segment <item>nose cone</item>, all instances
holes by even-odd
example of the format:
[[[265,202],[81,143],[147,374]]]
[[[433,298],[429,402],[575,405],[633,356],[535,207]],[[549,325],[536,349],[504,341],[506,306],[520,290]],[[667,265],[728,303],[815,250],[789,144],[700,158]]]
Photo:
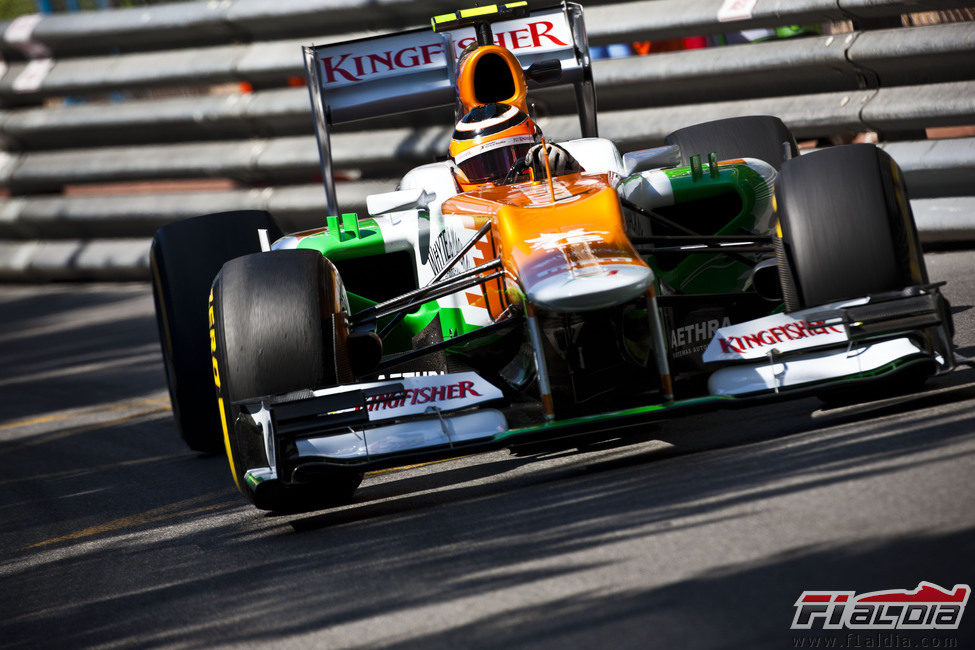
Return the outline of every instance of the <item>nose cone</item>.
[[[653,272],[645,265],[629,263],[620,264],[606,263],[563,272],[547,277],[526,288],[527,298],[533,303],[547,310],[558,312],[576,312],[600,309],[623,303],[641,296],[653,282]]]
[[[545,309],[560,312],[590,311],[623,303],[640,296],[654,281],[653,272],[633,248],[625,234],[619,200],[615,190],[602,175],[573,177],[560,177],[551,190],[544,183],[533,189],[539,192],[536,202],[524,207],[506,206],[498,211],[499,232],[502,240],[502,261],[511,276],[517,278],[524,294],[529,301]],[[554,189],[556,201],[550,198]]]
[[[626,237],[618,195],[607,174],[581,174],[560,175],[549,183],[525,183],[469,192],[444,203],[444,213],[471,213],[493,215],[495,225],[492,236],[506,273],[509,291],[546,310],[557,312],[584,312],[618,305],[640,297],[655,281],[653,272]]]

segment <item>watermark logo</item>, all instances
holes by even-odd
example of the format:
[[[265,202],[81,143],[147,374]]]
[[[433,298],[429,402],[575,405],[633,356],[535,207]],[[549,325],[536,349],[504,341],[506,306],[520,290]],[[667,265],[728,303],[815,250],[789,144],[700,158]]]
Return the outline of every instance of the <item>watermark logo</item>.
[[[968,584],[957,584],[949,590],[932,583],[921,581],[915,590],[885,590],[857,594],[852,591],[803,591],[794,604],[796,610],[791,629],[821,628],[826,630],[835,629],[879,630],[899,629],[908,630],[957,629],[961,621],[971,590]]]

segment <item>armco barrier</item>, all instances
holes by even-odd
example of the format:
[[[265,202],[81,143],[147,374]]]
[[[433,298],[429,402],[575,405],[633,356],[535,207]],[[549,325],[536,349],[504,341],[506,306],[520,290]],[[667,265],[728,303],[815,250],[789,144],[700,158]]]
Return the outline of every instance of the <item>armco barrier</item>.
[[[319,224],[326,209],[306,89],[287,84],[302,73],[300,44],[344,40],[371,30],[386,31],[423,24],[431,13],[457,8],[457,2],[385,0],[378,11],[371,0],[226,0],[20,19],[0,26],[6,69],[0,80],[0,183],[11,195],[0,201],[0,280],[146,278],[146,250],[153,230],[165,222],[206,212],[253,208],[269,209],[288,230]],[[917,27],[892,27],[905,12],[967,8],[971,3],[936,0],[760,0],[736,3],[750,8],[750,15],[730,22],[718,20],[733,3],[729,0],[642,0],[584,2],[590,42],[596,45],[842,20],[851,20],[855,31],[593,62],[601,134],[626,149],[657,145],[676,128],[720,117],[765,113],[781,116],[801,140],[879,130],[882,144],[903,167],[923,239],[931,241],[975,240],[975,138],[924,140],[925,129],[975,124],[975,23],[948,23]],[[337,184],[341,209],[364,213],[367,194],[391,189],[405,169],[445,154],[452,114],[445,109],[362,122],[332,137],[334,165],[358,179]],[[555,140],[578,134],[572,97],[563,91],[537,92],[543,130]],[[118,182],[210,178],[235,180],[237,189],[121,194]],[[247,81],[255,91],[210,94],[211,85]],[[127,98],[123,101],[60,102],[61,97],[100,97],[112,93]],[[107,183],[115,189],[64,192],[64,188]]]

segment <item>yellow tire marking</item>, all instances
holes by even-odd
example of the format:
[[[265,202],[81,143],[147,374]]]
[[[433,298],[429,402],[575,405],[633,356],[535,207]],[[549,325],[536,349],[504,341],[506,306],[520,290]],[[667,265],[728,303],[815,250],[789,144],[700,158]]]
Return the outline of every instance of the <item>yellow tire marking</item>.
[[[234,483],[239,490],[243,491],[239,478],[236,471],[233,456],[227,423],[224,408],[223,397],[218,397],[218,406],[223,434],[225,448]]]

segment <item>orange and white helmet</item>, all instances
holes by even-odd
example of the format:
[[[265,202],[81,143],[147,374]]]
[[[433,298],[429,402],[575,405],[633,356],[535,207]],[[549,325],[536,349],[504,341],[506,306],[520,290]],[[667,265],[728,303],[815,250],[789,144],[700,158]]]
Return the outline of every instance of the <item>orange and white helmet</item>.
[[[537,143],[538,131],[533,120],[524,112],[516,107],[506,104],[494,103],[474,107],[457,124],[450,143],[449,152],[455,163],[471,184],[496,183],[504,179],[517,160],[524,157],[533,144]]]

